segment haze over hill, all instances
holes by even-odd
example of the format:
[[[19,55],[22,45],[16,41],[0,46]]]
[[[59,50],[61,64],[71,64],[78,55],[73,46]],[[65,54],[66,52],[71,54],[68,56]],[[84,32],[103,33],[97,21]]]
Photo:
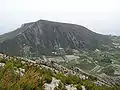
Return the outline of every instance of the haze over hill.
[[[118,0],[82,0],[49,0],[29,0],[12,0],[10,1],[6,0],[2,0],[0,4],[0,14],[1,12],[0,21],[1,21],[0,26],[0,34],[15,30],[16,28],[20,27],[20,25],[24,23],[28,23],[32,21],[36,21],[40,19],[40,18],[43,19],[47,20],[60,22],[71,23],[82,25],[86,27],[95,32],[103,34],[107,34],[120,35],[120,9],[119,11],[120,7],[119,5],[120,1]],[[28,3],[29,1],[29,5]]]

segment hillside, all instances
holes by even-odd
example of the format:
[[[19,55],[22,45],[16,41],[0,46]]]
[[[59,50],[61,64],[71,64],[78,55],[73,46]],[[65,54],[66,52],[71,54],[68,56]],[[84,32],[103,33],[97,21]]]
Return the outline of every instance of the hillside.
[[[119,87],[112,87],[100,81],[96,78],[92,76],[88,75],[85,75],[81,73],[78,73],[69,69],[66,68],[54,62],[42,60],[34,60],[34,61],[29,59],[18,57],[11,57],[4,54],[0,54],[0,89],[3,90],[119,90]]]
[[[57,52],[60,48],[64,49],[65,52],[67,48],[68,49],[75,49],[80,51],[83,50],[93,50],[97,48],[100,48],[102,44],[107,45],[111,45],[111,41],[108,36],[95,33],[84,27],[79,25],[63,23],[49,21],[43,20],[38,20],[40,21],[23,24],[20,28],[12,32],[7,33],[3,35],[0,35],[0,52],[5,53],[9,55],[22,56],[26,54],[27,52],[28,56],[39,56],[44,54],[45,55],[52,55],[52,52]]]

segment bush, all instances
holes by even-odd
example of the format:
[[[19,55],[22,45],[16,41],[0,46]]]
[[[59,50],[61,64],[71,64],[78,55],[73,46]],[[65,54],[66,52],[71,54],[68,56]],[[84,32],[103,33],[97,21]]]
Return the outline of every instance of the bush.
[[[76,88],[78,89],[76,90],[82,90],[81,84],[77,84]]]
[[[62,80],[60,81],[64,84],[66,84],[66,76],[64,74],[60,73],[58,73],[57,75],[56,73],[56,78]]]
[[[52,77],[48,75],[46,75],[42,78],[44,78],[46,83],[51,83],[52,81]]]

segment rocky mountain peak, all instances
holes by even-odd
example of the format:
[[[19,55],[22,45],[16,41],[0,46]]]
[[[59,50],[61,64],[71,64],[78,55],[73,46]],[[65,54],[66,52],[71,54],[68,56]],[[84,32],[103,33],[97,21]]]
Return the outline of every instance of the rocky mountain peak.
[[[27,23],[22,25],[21,27],[16,30],[6,34],[0,36],[0,52],[1,52],[13,55],[21,55],[23,52],[24,45],[30,47],[29,50],[30,52],[35,54],[35,55],[48,54],[52,54],[53,50],[55,53],[59,48],[63,48],[64,50],[68,48],[71,49],[81,50],[85,50],[94,49],[99,47],[101,43],[106,44],[110,43],[111,42],[108,36],[98,34],[94,32],[93,32],[86,28],[80,25],[71,24],[55,22],[51,21],[43,20],[37,20],[39,21]]]

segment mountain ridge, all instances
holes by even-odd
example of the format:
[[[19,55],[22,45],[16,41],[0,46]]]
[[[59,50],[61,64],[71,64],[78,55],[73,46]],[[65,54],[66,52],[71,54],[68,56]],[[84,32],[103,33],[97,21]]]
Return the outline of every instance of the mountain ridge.
[[[64,23],[56,22],[45,20],[39,20],[35,22],[26,23],[24,24],[19,28],[12,32],[1,35],[0,36],[0,52],[7,53],[7,54],[11,54],[13,52],[11,52],[12,50],[16,53],[17,52],[19,56],[21,52],[21,51],[19,50],[24,48],[23,46],[25,45],[30,46],[30,52],[37,54],[39,56],[40,54],[51,54],[52,51],[57,51],[55,50],[56,46],[58,50],[58,48],[62,48],[66,49],[67,48],[81,50],[79,49],[88,50],[92,48],[96,48],[102,43],[106,44],[111,43],[111,42],[108,36],[106,35],[104,35],[98,34],[88,29],[83,26],[74,24],[70,24]],[[17,50],[10,49],[11,47],[14,48],[18,49]],[[6,45],[9,44],[10,44],[10,46]],[[14,53],[13,55],[15,55]],[[92,45],[94,46],[91,46]],[[43,53],[42,52],[43,50]]]

